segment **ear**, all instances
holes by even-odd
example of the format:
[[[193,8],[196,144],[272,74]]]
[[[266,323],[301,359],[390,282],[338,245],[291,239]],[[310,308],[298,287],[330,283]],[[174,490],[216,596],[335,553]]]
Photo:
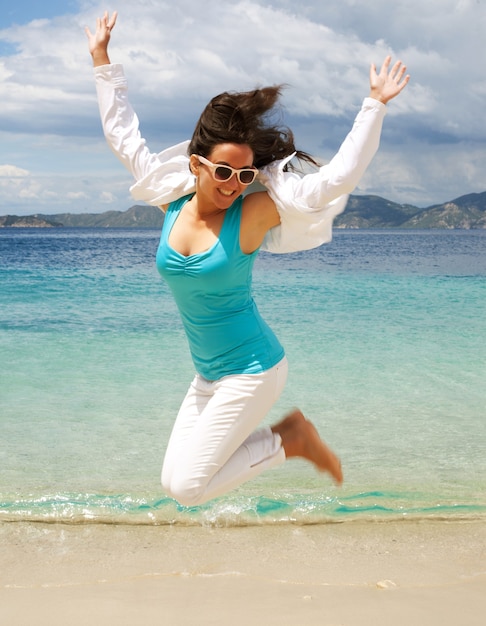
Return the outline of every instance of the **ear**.
[[[199,174],[199,169],[200,163],[196,155],[192,155],[191,154],[190,159],[189,167],[193,175],[198,176]]]

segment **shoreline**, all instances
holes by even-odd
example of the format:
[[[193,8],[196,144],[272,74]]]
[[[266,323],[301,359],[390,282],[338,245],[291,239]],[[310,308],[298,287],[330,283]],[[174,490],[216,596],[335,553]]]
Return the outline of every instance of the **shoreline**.
[[[402,521],[295,526],[291,525],[220,528],[209,527],[78,525],[19,522],[0,523],[1,564],[0,573],[0,623],[18,626],[30,624],[55,626],[66,623],[76,626],[87,623],[133,625],[148,621],[179,626],[196,624],[269,625],[335,626],[408,625],[422,626],[482,625],[486,608],[486,523],[482,521]]]

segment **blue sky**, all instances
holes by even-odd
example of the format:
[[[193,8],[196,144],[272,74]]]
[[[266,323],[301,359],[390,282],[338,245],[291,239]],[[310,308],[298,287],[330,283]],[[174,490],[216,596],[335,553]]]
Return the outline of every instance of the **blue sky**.
[[[484,122],[486,87],[483,38],[486,31],[486,0],[298,0],[194,1],[119,0],[113,3],[88,0],[28,2],[18,0],[0,13],[0,214],[18,214],[124,210],[135,204],[127,192],[132,180],[108,149],[101,134],[84,25],[94,26],[97,15],[117,9],[120,17],[110,47],[113,62],[123,62],[129,81],[131,97],[150,147],[156,151],[189,137],[202,108],[210,97],[226,89],[244,90],[262,84],[287,83],[284,94],[285,120],[295,132],[298,146],[324,160],[331,158],[351,125],[363,97],[367,95],[369,63],[379,64],[387,53],[406,61],[412,79],[405,92],[388,106],[380,150],[355,193],[377,194],[394,201],[425,207],[469,193],[486,191],[486,126]]]
[[[26,24],[35,19],[47,18],[51,19],[57,16],[77,12],[81,4],[75,0],[12,0],[7,4],[5,2],[0,15],[0,28],[8,27],[14,24]]]

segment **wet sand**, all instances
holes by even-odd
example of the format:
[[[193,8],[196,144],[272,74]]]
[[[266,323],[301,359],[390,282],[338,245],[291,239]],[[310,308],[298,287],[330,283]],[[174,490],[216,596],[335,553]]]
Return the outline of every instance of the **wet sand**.
[[[0,624],[7,626],[108,625],[169,624],[177,626],[196,625],[220,625],[377,626],[446,626],[450,625],[483,626],[486,612],[486,525],[485,521],[401,522],[358,522],[309,526],[281,525],[225,528],[8,523],[0,524]]]

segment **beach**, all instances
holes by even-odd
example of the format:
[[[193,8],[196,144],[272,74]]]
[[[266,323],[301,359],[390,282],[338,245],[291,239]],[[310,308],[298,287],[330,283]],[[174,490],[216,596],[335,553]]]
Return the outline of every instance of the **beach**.
[[[185,625],[199,624],[337,626],[407,625],[424,626],[482,626],[486,609],[486,524],[482,521],[401,521],[393,522],[358,522],[296,526],[290,524],[233,528],[85,524],[81,525],[58,524],[4,523],[0,525],[2,555],[0,605],[0,623],[5,626],[110,624],[131,625],[146,623]]]
[[[345,483],[339,488],[303,461],[291,461],[200,507],[181,507],[161,490],[160,471],[169,433],[194,371],[175,305],[153,264],[160,232],[133,229],[3,229],[0,233],[0,377],[0,626],[136,626],[140,624],[262,626],[483,626],[486,612],[486,458],[485,319],[486,231],[337,231],[332,244],[300,255],[262,255],[254,269],[255,300],[284,346],[291,366],[287,387],[264,423],[273,424],[293,406],[299,406],[342,459]]]

